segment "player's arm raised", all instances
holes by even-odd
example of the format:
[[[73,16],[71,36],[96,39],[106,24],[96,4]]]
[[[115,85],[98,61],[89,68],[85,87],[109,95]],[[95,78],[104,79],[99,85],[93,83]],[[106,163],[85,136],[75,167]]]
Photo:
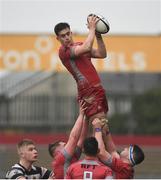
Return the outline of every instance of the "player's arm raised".
[[[81,132],[77,145],[79,148],[82,148],[84,140],[87,136],[88,133],[89,123],[88,119],[84,116],[84,118]]]
[[[84,111],[86,108],[85,109],[85,104],[82,102],[80,102],[80,108],[79,115],[70,133],[68,141],[66,145],[65,146],[65,150],[66,150],[68,154],[72,156],[74,154],[75,150],[76,147],[81,133],[83,123],[84,119]]]
[[[101,34],[96,32],[95,34],[96,34],[97,45],[97,49],[93,49],[92,47],[91,53],[91,57],[94,58],[106,58],[107,54],[105,44],[104,42]]]
[[[120,156],[117,151],[116,148],[116,147],[113,141],[111,134],[110,135],[109,125],[106,123],[103,127],[102,131],[103,135],[103,142],[104,140],[106,150],[110,153],[113,157],[120,158]]]
[[[91,52],[95,37],[95,33],[96,25],[99,19],[97,18],[99,17],[93,16],[92,16],[88,18],[88,23],[89,33],[86,39],[82,45],[77,46],[73,47],[72,52],[73,50],[74,56],[79,56],[85,53]]]
[[[101,158],[99,159],[103,161],[107,159],[111,158],[111,155],[106,151],[104,143],[102,136],[102,126],[101,121],[97,118],[95,118],[92,122],[94,134],[95,134],[95,138],[97,139],[99,147],[100,153],[99,151],[98,157]]]

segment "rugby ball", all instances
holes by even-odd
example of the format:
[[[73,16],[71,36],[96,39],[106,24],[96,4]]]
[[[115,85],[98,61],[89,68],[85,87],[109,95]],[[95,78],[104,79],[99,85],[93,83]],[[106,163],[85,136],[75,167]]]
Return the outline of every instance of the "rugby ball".
[[[101,15],[97,14],[89,14],[87,18],[87,22],[88,20],[88,18],[93,15],[97,16],[99,19],[99,20],[96,25],[96,30],[98,33],[105,34],[109,32],[110,28],[109,22],[108,22],[106,18]]]

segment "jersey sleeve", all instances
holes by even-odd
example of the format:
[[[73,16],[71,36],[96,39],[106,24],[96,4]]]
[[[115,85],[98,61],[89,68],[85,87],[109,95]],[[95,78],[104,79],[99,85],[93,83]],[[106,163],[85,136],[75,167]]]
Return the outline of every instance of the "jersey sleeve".
[[[18,168],[15,168],[11,169],[11,170],[7,172],[6,177],[6,179],[17,179],[21,177],[25,177],[25,172],[23,172],[23,170]]]
[[[77,42],[73,44],[69,47],[66,47],[66,48],[62,46],[60,47],[59,52],[59,57],[63,63],[65,60],[66,59],[70,59],[75,60],[76,59],[75,55],[74,50],[76,46],[79,46],[83,44],[83,42]]]
[[[72,157],[66,150],[67,149],[63,149],[62,152],[63,156],[64,154],[65,160],[66,161],[71,161]]]
[[[70,49],[72,48],[66,48],[66,49],[62,47],[59,49],[59,57],[64,64],[65,62],[65,60],[70,58],[71,56],[71,50]]]

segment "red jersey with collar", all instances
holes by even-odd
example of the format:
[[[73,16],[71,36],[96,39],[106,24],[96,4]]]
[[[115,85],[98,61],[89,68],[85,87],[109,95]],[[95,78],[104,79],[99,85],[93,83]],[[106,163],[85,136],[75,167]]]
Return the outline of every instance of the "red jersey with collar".
[[[112,158],[112,162],[110,166],[114,173],[114,178],[119,179],[132,179],[134,176],[134,170],[133,168],[130,164],[123,162],[121,159],[114,157]]]
[[[65,178],[68,179],[111,179],[112,177],[112,170],[108,167],[106,166],[102,163],[95,159],[93,160],[84,159],[70,165],[66,173],[66,174]]]
[[[77,83],[77,84],[79,88],[79,84],[87,84],[94,85],[100,83],[100,79],[96,71],[96,70],[91,61],[91,57],[90,53],[87,53],[82,55],[78,57],[74,57],[73,53],[72,52],[72,47],[77,46],[83,44],[82,42],[78,42],[73,44],[69,47],[67,47],[61,46],[59,50],[59,56],[63,64],[67,69],[73,76]]]
[[[63,179],[66,173],[66,171],[70,164],[75,162],[78,161],[79,158],[81,154],[81,150],[79,150],[77,149],[73,157],[70,156],[66,151],[67,150],[60,151],[56,154],[52,163],[52,167],[54,174],[54,178],[57,179]]]
[[[86,116],[89,118],[94,115],[102,112],[106,113],[108,110],[108,103],[106,97],[105,91],[101,85],[100,84],[100,79],[98,75],[96,70],[91,61],[91,57],[90,53],[86,53],[78,57],[74,57],[73,48],[75,46],[77,46],[83,44],[82,42],[77,42],[68,47],[61,46],[59,50],[59,56],[63,64],[67,69],[73,76],[77,83],[78,91],[78,100],[84,101],[83,102],[87,108],[85,111]]]

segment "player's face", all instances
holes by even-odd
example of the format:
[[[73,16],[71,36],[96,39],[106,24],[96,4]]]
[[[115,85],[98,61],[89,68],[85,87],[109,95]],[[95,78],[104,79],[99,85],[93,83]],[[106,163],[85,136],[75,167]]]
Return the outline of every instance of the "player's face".
[[[38,155],[37,149],[36,149],[35,145],[30,144],[32,145],[27,145],[23,147],[22,146],[21,153],[21,157],[27,161],[29,162],[33,162],[37,161]]]
[[[61,142],[58,144],[62,147],[65,147],[66,143],[65,142]]]
[[[62,29],[64,30],[60,31],[58,37],[57,35],[57,39],[61,42],[60,43],[66,47],[72,43],[73,42],[72,37],[72,33],[69,28],[65,28],[67,29]]]
[[[129,148],[127,147],[125,148],[124,149],[120,154],[121,159],[122,158],[126,158],[127,159],[129,155]]]
[[[59,142],[59,144],[56,149],[56,151],[61,151],[63,148],[64,150],[64,148],[66,144],[65,142]]]

